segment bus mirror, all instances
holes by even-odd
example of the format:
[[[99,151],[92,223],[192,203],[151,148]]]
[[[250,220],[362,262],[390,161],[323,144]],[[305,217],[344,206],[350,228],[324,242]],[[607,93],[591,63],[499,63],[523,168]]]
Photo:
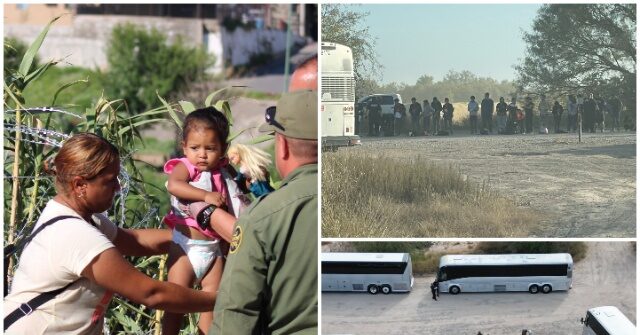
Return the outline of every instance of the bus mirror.
[[[580,323],[583,324],[585,323],[585,320],[582,316],[580,319]]]

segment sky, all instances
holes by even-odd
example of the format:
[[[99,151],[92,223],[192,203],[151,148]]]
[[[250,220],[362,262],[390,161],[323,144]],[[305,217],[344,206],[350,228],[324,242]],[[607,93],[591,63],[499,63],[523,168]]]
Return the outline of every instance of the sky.
[[[405,4],[399,5],[381,4],[349,5],[350,10],[370,13],[362,22],[369,27],[370,36],[377,38],[376,45],[379,62],[383,65],[381,83],[400,82],[413,85],[419,77],[426,74],[438,81],[450,70],[459,71],[468,70],[481,77],[489,77],[499,80],[515,80],[514,65],[524,58],[526,46],[522,39],[522,31],[531,31],[531,27],[540,4]]]

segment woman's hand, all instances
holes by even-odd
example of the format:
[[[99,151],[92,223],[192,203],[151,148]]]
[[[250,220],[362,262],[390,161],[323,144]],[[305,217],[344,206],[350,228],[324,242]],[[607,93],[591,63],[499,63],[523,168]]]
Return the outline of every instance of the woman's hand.
[[[94,258],[82,271],[82,276],[106,289],[133,301],[154,309],[160,309],[180,313],[204,312],[213,310],[216,297],[216,292],[197,291],[171,283],[158,281],[153,279],[142,273],[124,259],[115,247],[104,251]]]

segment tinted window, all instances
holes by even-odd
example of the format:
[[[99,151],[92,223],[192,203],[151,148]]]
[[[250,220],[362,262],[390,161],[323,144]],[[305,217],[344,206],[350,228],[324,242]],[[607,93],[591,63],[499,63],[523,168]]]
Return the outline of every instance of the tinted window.
[[[403,274],[408,263],[403,262],[322,262],[321,266],[323,274]]]
[[[388,105],[392,105],[394,104],[394,100],[393,96],[382,96],[382,103],[380,104]]]
[[[559,264],[557,265],[499,265],[477,266],[447,266],[442,269],[445,273],[440,276],[445,277],[449,280],[460,278],[477,277],[513,277],[536,276],[567,276],[567,264]]]

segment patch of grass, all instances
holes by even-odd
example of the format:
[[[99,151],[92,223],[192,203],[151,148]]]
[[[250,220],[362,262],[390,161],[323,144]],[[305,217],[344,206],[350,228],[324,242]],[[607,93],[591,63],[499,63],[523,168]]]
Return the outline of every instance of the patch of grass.
[[[415,255],[412,253],[413,272],[417,275],[421,275],[437,273],[439,266],[440,258],[447,253],[440,251],[430,251]]]
[[[532,254],[539,253],[568,253],[572,255],[574,262],[580,261],[586,257],[588,247],[585,242],[480,242],[472,253],[485,254],[500,254],[523,253],[528,253]]]
[[[85,109],[91,107],[101,96],[103,89],[101,81],[102,74],[96,71],[79,67],[54,67],[49,68],[39,79],[31,83],[23,92],[25,99],[26,105],[30,107],[51,106],[52,100],[56,92],[61,87],[66,84],[79,80],[88,80],[88,83],[78,83],[71,86],[62,91],[57,98],[56,105],[62,107],[67,110],[77,113],[84,113]]]
[[[322,236],[327,237],[503,237],[526,236],[536,227],[537,217],[532,211],[518,208],[514,202],[496,194],[482,185],[477,185],[468,181],[452,166],[446,167],[438,166],[419,156],[400,161],[387,157],[346,150],[335,153],[324,153],[322,159]]]

